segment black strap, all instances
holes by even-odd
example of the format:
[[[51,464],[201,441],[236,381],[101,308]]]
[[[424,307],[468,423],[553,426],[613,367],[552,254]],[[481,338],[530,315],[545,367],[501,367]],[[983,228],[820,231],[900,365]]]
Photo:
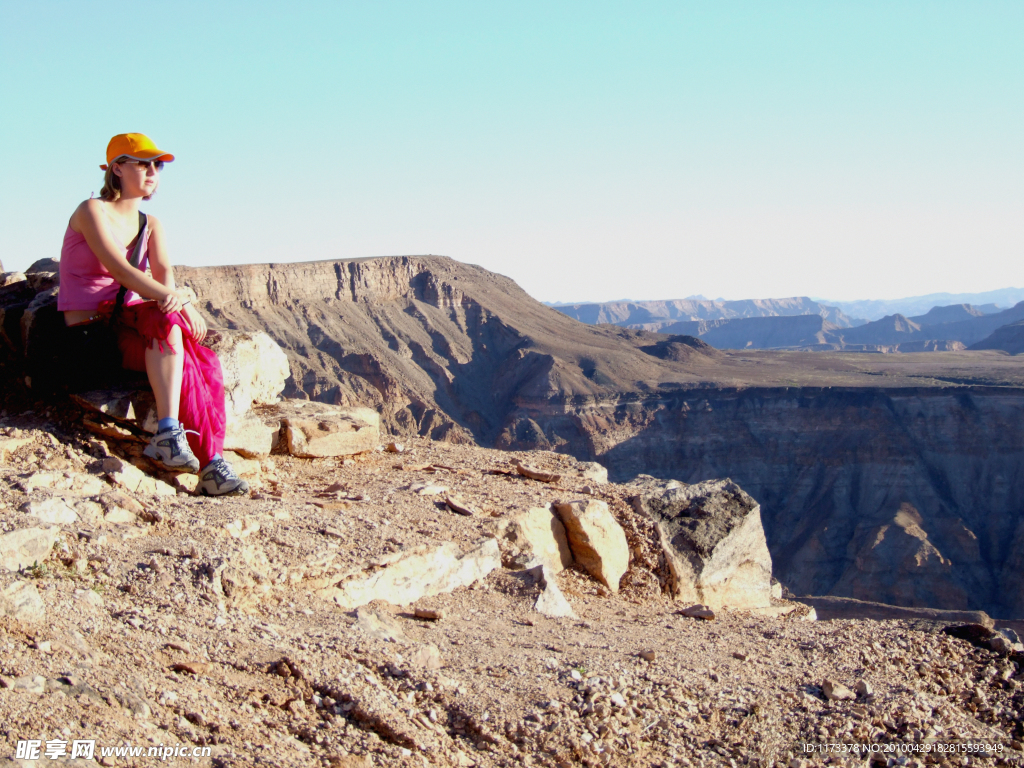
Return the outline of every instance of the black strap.
[[[147,232],[148,219],[146,215],[140,211],[139,214],[139,233],[129,262],[132,267],[139,269],[141,264],[143,245],[145,241]],[[128,289],[122,285],[116,297],[114,309],[114,316],[118,313],[124,302]]]

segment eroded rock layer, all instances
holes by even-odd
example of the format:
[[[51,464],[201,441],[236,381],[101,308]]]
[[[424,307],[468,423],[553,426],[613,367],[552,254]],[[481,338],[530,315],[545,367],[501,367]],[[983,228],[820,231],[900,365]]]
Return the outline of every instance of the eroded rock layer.
[[[692,338],[579,323],[533,300],[508,278],[440,257],[398,257],[337,262],[179,269],[180,279],[194,289],[213,321],[242,330],[267,330],[288,352],[291,375],[285,395],[376,407],[387,431],[517,449],[550,449],[601,461],[619,481],[642,472],[692,482],[730,476],[760,504],[776,575],[796,594],[832,594],[900,605],[982,610],[1023,617],[1024,530],[1019,499],[1024,497],[1024,367],[1011,357],[991,352],[958,352],[900,356],[796,353],[719,352]]]

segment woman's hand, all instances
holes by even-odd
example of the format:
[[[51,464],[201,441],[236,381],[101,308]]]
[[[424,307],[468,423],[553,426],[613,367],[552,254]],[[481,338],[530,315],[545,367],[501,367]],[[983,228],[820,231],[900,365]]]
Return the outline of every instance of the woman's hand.
[[[163,313],[168,314],[174,312],[178,312],[182,310],[184,303],[182,299],[175,291],[171,290],[162,298],[158,300],[158,307]]]
[[[208,331],[205,319],[202,316],[191,304],[185,305],[182,315],[187,324],[189,333],[196,342],[201,342],[206,336]]]

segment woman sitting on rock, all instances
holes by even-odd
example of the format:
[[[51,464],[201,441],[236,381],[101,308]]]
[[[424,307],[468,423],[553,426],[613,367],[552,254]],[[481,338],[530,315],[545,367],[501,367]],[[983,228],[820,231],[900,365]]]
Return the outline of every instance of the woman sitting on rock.
[[[200,473],[198,491],[206,496],[248,492],[248,486],[221,456],[226,426],[222,370],[214,352],[200,345],[208,330],[200,313],[177,292],[162,225],[157,218],[139,213],[140,200],[149,200],[158,188],[161,168],[175,157],[161,150],[144,134],[132,133],[113,136],[107,147],[104,184],[98,198],[83,201],[70,218],[61,253],[58,309],[64,312],[65,321],[83,341],[107,322],[115,333],[123,367],[146,373],[154,393],[159,425],[143,454],[168,470]]]

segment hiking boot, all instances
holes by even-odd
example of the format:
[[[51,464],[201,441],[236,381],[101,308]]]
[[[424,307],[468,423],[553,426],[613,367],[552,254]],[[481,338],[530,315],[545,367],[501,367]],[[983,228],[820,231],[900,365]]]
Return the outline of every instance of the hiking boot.
[[[180,425],[160,432],[153,436],[144,450],[143,454],[164,468],[173,471],[196,473],[200,468],[199,462],[191,450],[188,444],[185,430]]]
[[[248,492],[249,486],[247,482],[239,477],[229,463],[219,456],[214,459],[202,470],[197,490],[201,495],[210,496],[241,494]]]

